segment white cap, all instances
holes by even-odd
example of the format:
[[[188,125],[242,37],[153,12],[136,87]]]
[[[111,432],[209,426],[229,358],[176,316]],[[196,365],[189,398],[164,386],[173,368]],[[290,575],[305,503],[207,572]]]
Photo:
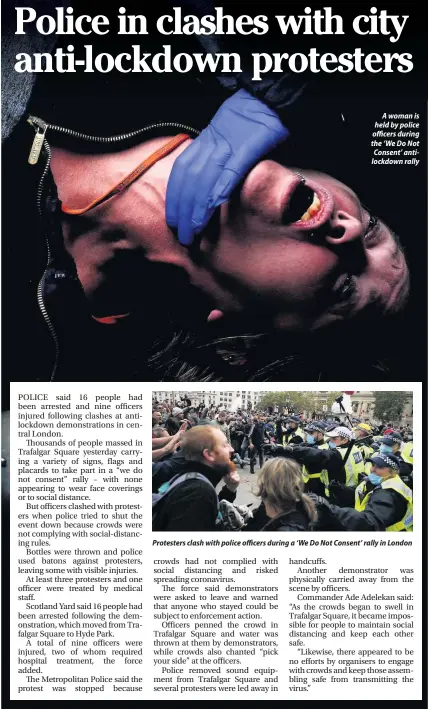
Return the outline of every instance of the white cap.
[[[174,407],[172,410],[172,416],[175,416],[179,414],[183,413],[183,409],[179,407]]]
[[[328,432],[325,432],[325,435],[331,438],[339,437],[344,438],[350,440],[354,438],[352,433],[350,429],[346,427],[342,426],[339,426]]]

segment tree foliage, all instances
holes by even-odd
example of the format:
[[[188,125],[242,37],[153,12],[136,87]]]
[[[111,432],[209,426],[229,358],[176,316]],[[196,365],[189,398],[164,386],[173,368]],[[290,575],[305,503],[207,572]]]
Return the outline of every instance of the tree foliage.
[[[286,391],[284,392],[268,392],[261,400],[259,404],[260,408],[264,408],[269,406],[278,407],[280,411],[285,408],[289,413],[297,413],[304,411],[310,413],[322,411],[323,405],[327,405],[329,412],[334,401],[342,393],[338,392],[306,392]]]
[[[378,391],[374,393],[375,397],[374,417],[384,422],[393,421],[399,421],[403,413],[406,404],[409,399],[409,394],[405,392],[397,392],[391,391],[387,392],[383,391]]]

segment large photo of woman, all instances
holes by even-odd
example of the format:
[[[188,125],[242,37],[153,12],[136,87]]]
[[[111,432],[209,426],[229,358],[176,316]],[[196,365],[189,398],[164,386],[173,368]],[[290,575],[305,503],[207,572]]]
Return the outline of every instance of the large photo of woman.
[[[362,380],[404,379],[410,367],[415,379],[424,367],[425,349],[409,347],[415,319],[424,324],[424,227],[425,159],[409,164],[374,164],[373,134],[387,131],[393,114],[403,134],[422,134],[426,106],[418,93],[417,74],[320,74],[272,72],[256,82],[249,68],[252,51],[284,49],[285,38],[272,32],[266,37],[148,35],[143,37],[90,36],[93,52],[121,53],[137,40],[149,52],[159,51],[167,41],[175,52],[212,52],[237,49],[242,59],[242,72],[122,73],[118,71],[20,74],[12,70],[18,51],[52,53],[71,44],[68,36],[12,35],[14,16],[11,7],[3,70],[3,180],[4,291],[8,304],[3,322],[8,345],[5,361],[5,379],[52,380],[197,381],[334,380],[358,377]],[[419,46],[417,23],[410,17],[408,31],[417,63]],[[387,37],[368,37],[365,50],[390,48]],[[286,38],[303,52],[316,40],[303,36]],[[334,37],[337,53],[362,38]],[[203,2],[184,5],[195,16],[209,12]],[[76,56],[89,39],[73,36]],[[158,15],[172,10],[167,2],[159,4]],[[321,51],[329,38],[315,37]]]

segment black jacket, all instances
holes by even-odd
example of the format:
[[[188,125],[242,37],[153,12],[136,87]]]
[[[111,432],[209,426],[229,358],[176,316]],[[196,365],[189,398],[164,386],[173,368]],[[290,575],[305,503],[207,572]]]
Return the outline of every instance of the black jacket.
[[[325,486],[320,478],[310,478],[308,482],[305,483],[305,492],[311,492],[317,495],[324,496],[325,492]],[[308,474],[312,474],[319,473],[319,469],[316,464],[312,463],[308,463],[306,467]],[[325,443],[323,439],[313,444],[307,444],[308,448],[316,450]]]
[[[326,501],[318,504],[320,508],[327,508],[325,520],[330,517],[331,528],[327,521],[323,529],[355,531],[384,531],[388,527],[400,521],[406,513],[407,505],[403,496],[391,489],[384,489],[379,486],[375,487],[367,481],[367,490],[374,489],[372,494],[365,510],[360,512],[350,507],[339,507],[331,504]]]
[[[243,530],[245,532],[265,531],[268,532],[276,531],[287,532],[297,532],[310,530],[312,525],[302,503],[298,503],[295,509],[287,513],[282,513],[274,518],[268,518],[263,502],[254,512],[254,516]]]
[[[402,457],[400,453],[396,453],[395,455],[399,460],[400,469],[399,470],[399,475],[402,480],[409,488],[413,489],[413,466],[405,461]]]
[[[212,486],[203,480],[191,479],[182,483],[172,490],[159,505],[160,507],[157,513],[155,522],[154,529],[164,531],[216,531],[216,522],[218,514],[218,500],[224,499],[233,502],[236,497],[236,492],[232,492],[225,485],[217,496]],[[223,477],[211,468],[199,462],[190,462],[182,459],[181,471],[176,469],[175,473],[197,472],[203,474],[215,488]],[[175,460],[175,469],[180,467]]]
[[[294,436],[293,431],[297,431],[295,430],[287,429],[286,435],[288,438],[286,439],[287,445],[289,444],[298,445],[303,443],[303,438],[299,435],[295,435]]]
[[[235,449],[240,449],[242,445],[244,437],[244,425],[233,424],[230,428],[230,432],[231,442]]]
[[[330,481],[334,479],[342,483],[346,483],[346,474],[341,453],[336,449],[320,449],[312,447],[298,445],[290,449],[284,448],[284,456],[293,458],[299,463],[306,466],[309,472],[318,472],[324,469],[328,471],[328,476]]]
[[[251,443],[256,447],[262,446],[264,442],[264,424],[260,423],[261,422],[257,422],[253,424],[252,434],[251,432],[250,439]]]
[[[275,432],[276,440],[277,444],[282,445],[284,433],[283,429],[283,425],[281,419],[280,419],[276,421],[275,426]]]

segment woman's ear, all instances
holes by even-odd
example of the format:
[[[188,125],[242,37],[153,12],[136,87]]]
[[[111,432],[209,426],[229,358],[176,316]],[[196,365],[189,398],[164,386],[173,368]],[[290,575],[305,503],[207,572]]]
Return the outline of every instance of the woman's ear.
[[[336,245],[362,239],[363,230],[363,226],[361,221],[349,213],[339,209],[331,218],[328,233],[325,239],[328,243]]]

